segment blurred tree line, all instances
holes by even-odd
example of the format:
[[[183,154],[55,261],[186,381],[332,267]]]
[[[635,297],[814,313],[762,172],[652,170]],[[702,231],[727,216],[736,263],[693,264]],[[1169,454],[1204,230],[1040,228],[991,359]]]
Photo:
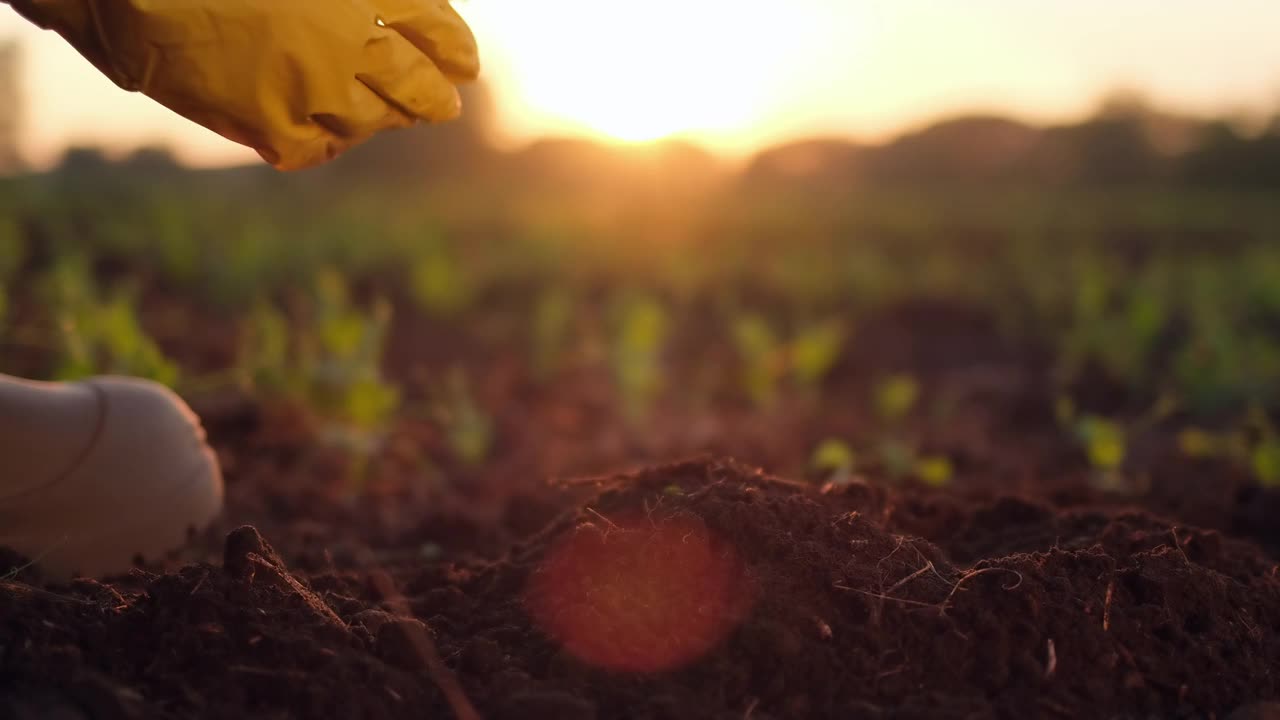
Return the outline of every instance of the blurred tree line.
[[[1119,93],[1107,99],[1091,117],[1077,123],[1040,127],[997,116],[964,116],[941,121],[876,147],[840,141],[809,141],[778,147],[760,154],[749,167],[745,179],[749,184],[765,185],[782,181],[810,183],[815,187],[860,185],[920,185],[976,182],[999,185],[1106,187],[1122,185],[1199,186],[1254,188],[1280,188],[1280,115],[1260,129],[1246,130],[1243,122],[1189,117],[1160,111],[1133,93]]]
[[[1134,93],[1117,93],[1103,102],[1092,116],[1079,122],[1041,127],[994,115],[970,115],[943,120],[875,146],[846,140],[812,139],[785,144],[761,152],[750,161],[740,179],[742,188],[787,187],[818,192],[864,187],[973,184],[1038,188],[1126,186],[1280,188],[1280,116],[1250,128],[1233,120],[1184,116],[1162,111]],[[713,156],[692,144],[670,141],[649,148],[615,147],[579,139],[545,139],[517,152],[498,152],[490,141],[496,108],[485,86],[463,87],[464,118],[447,124],[385,133],[326,167],[304,174],[308,184],[333,187],[370,183],[446,185],[481,181],[510,188],[601,195],[647,188],[684,190],[706,187],[721,169]],[[123,173],[140,176],[171,175],[183,170],[164,148],[145,148],[119,160],[111,160],[97,148],[73,148],[66,153],[57,174],[82,180]],[[0,116],[0,173],[19,168],[17,110]],[[0,106],[17,108],[16,53],[0,47]],[[257,177],[270,184],[265,167],[219,171],[229,177]]]

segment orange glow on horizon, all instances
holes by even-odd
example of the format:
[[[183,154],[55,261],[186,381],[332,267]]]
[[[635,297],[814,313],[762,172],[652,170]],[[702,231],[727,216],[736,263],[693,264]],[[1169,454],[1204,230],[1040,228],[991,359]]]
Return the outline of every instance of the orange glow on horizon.
[[[876,141],[943,116],[966,112],[997,112],[1036,122],[1070,121],[1091,112],[1099,99],[1118,87],[1138,89],[1164,109],[1199,114],[1274,113],[1280,98],[1280,47],[1271,36],[1280,19],[1280,4],[1270,0],[1234,0],[1230,2],[1147,0],[973,0],[959,4],[930,0],[696,0],[651,0],[642,4],[588,0],[456,0],[456,7],[471,23],[480,42],[485,81],[495,93],[497,141],[512,149],[549,135],[641,142],[672,137],[693,141],[726,155],[741,157],[775,143],[817,136]],[[121,92],[56,35],[33,28],[0,1],[0,43],[13,39],[22,44],[26,105],[22,153],[37,166],[50,166],[69,145],[94,144],[121,154],[145,145],[171,146],[184,161],[203,166],[256,162],[256,156],[138,95]]]

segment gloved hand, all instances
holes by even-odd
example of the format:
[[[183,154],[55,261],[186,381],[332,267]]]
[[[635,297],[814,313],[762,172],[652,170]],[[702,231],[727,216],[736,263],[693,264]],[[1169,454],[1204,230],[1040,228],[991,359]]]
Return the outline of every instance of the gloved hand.
[[[480,70],[474,35],[446,0],[0,0],[10,2],[18,12],[42,27],[56,31],[123,89],[142,92],[182,115],[230,139],[256,149],[263,158],[280,169],[298,169],[322,163],[384,129],[408,126],[419,120],[444,121],[458,116],[461,104],[454,84],[474,79]]]

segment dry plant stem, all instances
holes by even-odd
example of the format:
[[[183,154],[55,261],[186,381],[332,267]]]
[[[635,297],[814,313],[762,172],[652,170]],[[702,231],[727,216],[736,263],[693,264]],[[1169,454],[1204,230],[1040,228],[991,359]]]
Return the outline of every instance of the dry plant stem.
[[[1020,586],[1023,580],[1023,576],[1019,572],[1003,568],[982,568],[984,569],[972,570],[964,574],[957,582],[947,597],[941,604],[943,611],[949,606],[952,598],[960,589],[963,584],[973,577],[991,572],[1005,572],[1013,574],[1017,576],[1017,581],[1011,585],[1006,585],[1003,589],[1010,591],[1015,589]]]
[[[1111,621],[1111,609],[1115,583],[1114,578],[1109,581],[1106,591],[1103,615],[1103,628],[1104,632],[1109,632]]]
[[[308,590],[287,571],[282,569],[260,555],[251,552],[246,554],[247,559],[258,568],[265,570],[270,574],[277,586],[291,591],[298,596],[307,600],[309,605],[335,626],[344,630],[349,630],[347,624],[325,603]]]
[[[0,580],[0,591],[11,593],[15,595],[26,595],[35,596],[59,602],[82,605],[93,605],[90,601],[68,596],[62,595],[22,583],[5,580]]]
[[[453,672],[445,665],[437,647],[430,635],[423,626],[405,624],[410,641],[431,678],[444,695],[458,720],[482,720],[480,715],[465,693]],[[414,618],[404,597],[395,587],[394,582],[386,572],[374,570],[369,576],[370,583],[386,602],[392,606],[397,615],[407,618]]]
[[[898,581],[892,586],[884,591],[886,595],[892,593],[911,581],[935,569],[934,564],[930,561],[926,561],[926,565],[920,568],[914,572]]]
[[[946,598],[941,603],[928,603],[905,598],[895,597],[888,594],[913,579],[931,570],[935,569],[932,563],[927,561],[926,565],[896,583],[884,592],[878,593],[848,586],[841,583],[833,584],[835,588],[859,593],[871,597],[920,607],[937,609],[940,613],[945,614],[947,609],[950,605],[952,599],[967,581],[974,577],[992,572],[1006,572],[1017,576],[1017,581],[1010,585],[1006,585],[1004,589],[1010,591],[1020,586],[1023,580],[1021,573],[1004,568],[984,568],[967,572],[957,580]]]
[[[622,529],[617,524],[594,509],[588,507],[586,510],[602,520],[609,525],[613,529],[618,530]]]

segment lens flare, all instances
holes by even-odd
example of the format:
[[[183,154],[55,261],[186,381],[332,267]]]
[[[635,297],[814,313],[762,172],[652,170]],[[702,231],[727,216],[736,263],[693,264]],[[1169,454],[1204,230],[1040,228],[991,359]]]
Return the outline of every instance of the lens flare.
[[[734,548],[714,536],[696,516],[676,516],[660,520],[645,518],[601,519],[579,525],[554,547],[530,579],[524,601],[535,623],[583,662],[612,671],[649,673],[675,669],[697,660],[716,646],[741,622],[751,607],[754,589]]]

